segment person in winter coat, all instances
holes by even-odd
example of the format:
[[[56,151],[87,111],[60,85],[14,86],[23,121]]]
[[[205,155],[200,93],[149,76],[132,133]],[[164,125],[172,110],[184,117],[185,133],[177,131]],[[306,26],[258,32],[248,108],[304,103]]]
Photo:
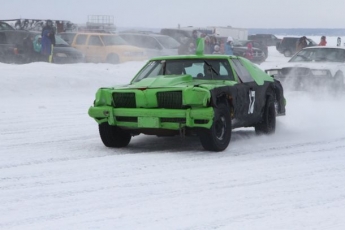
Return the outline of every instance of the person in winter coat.
[[[297,41],[296,48],[296,52],[300,51],[301,50],[306,47],[307,47],[307,38],[304,36],[302,37]]]
[[[221,49],[220,51],[220,46],[219,45],[215,45],[214,48],[214,50],[212,54],[222,54]]]
[[[41,42],[41,53],[44,57],[44,60],[50,62],[52,62],[52,58],[53,46],[55,46],[55,32],[53,26],[53,24],[51,20],[47,20],[46,25],[42,28],[41,37],[42,37]]]
[[[189,42],[188,53],[186,54],[195,54],[196,50],[196,48],[193,42],[191,42],[190,44]]]
[[[225,48],[224,53],[227,55],[233,55],[233,39],[230,35],[227,39],[226,44],[225,42],[224,50]]]
[[[320,41],[319,46],[326,46],[327,43],[326,38],[325,36],[322,36]]]
[[[211,54],[213,53],[214,45],[212,45],[211,40],[209,36],[206,36],[205,38],[204,49],[204,53],[207,54]]]
[[[247,60],[252,60],[253,58],[253,49],[252,44],[250,41],[247,45],[247,49],[245,53],[245,58],[249,59]]]

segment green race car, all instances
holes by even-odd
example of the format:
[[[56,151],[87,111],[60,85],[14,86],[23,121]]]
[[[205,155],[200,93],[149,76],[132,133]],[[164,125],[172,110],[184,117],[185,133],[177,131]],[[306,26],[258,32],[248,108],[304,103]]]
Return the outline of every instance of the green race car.
[[[219,55],[202,55],[203,43],[200,41],[196,55],[159,57],[150,59],[128,85],[114,87],[102,88],[97,91],[94,103],[87,113],[98,122],[100,136],[104,145],[108,147],[124,147],[128,145],[132,136],[142,134],[162,136],[183,135],[197,135],[200,139],[202,146],[208,151],[223,151],[230,143],[232,129],[242,127],[254,127],[257,134],[270,134],[275,132],[276,116],[285,115],[285,100],[280,82],[275,80],[247,59],[235,56]]]

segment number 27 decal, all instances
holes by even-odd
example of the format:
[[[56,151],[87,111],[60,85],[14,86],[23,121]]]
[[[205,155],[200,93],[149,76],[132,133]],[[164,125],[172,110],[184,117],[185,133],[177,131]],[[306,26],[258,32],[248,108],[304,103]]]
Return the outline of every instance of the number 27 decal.
[[[255,91],[250,90],[249,93],[249,107],[248,114],[253,114],[254,110],[255,98]]]

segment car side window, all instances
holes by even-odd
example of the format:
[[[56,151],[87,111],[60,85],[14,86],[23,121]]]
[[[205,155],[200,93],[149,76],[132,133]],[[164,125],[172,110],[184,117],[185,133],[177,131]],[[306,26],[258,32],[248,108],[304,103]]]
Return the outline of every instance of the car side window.
[[[124,34],[119,35],[129,44],[135,46],[142,48],[146,48],[144,44],[143,45],[144,41],[144,37],[140,35]]]
[[[245,83],[250,82],[254,82],[254,80],[250,74],[247,70],[243,65],[240,60],[233,59],[230,61],[232,61],[234,68],[237,74],[241,81],[241,82]]]
[[[141,48],[147,48],[145,44],[145,37],[141,35],[133,35],[132,37],[133,45],[137,46]]]
[[[144,44],[146,48],[153,49],[159,49],[160,47],[159,43],[154,38],[147,36],[146,36],[144,40]]]
[[[103,46],[103,44],[99,36],[97,35],[93,35],[91,36],[90,37],[88,43],[88,45],[93,46]]]
[[[120,34],[120,37],[124,39],[128,44],[136,46],[135,37],[136,36],[125,34]]]
[[[87,39],[87,35],[78,35],[76,39],[76,45],[85,45]]]

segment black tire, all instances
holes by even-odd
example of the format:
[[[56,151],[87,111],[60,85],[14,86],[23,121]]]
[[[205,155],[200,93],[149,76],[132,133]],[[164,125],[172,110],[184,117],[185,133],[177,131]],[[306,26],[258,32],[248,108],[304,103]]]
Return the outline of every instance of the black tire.
[[[266,102],[262,119],[259,123],[255,125],[255,130],[256,134],[260,135],[263,134],[271,134],[275,133],[276,125],[276,110],[275,101],[272,97],[268,98]]]
[[[280,44],[280,42],[277,42],[276,45],[276,50],[279,50]]]
[[[117,148],[126,147],[129,143],[131,139],[131,135],[128,133],[124,131],[119,127],[115,126],[111,126],[107,123],[103,123],[99,125],[99,132],[101,139],[103,143],[106,147],[113,147]]]
[[[119,56],[116,54],[109,54],[107,57],[107,63],[114,64],[119,64],[120,62]]]
[[[284,52],[284,56],[287,57],[291,57],[292,56],[292,52],[289,50],[285,50]]]
[[[199,134],[200,141],[204,149],[210,151],[216,151],[216,152],[225,150],[228,146],[230,142],[231,138],[232,129],[231,120],[231,116],[229,107],[225,104],[220,104],[214,109],[215,113],[212,125],[210,129],[202,129]]]

